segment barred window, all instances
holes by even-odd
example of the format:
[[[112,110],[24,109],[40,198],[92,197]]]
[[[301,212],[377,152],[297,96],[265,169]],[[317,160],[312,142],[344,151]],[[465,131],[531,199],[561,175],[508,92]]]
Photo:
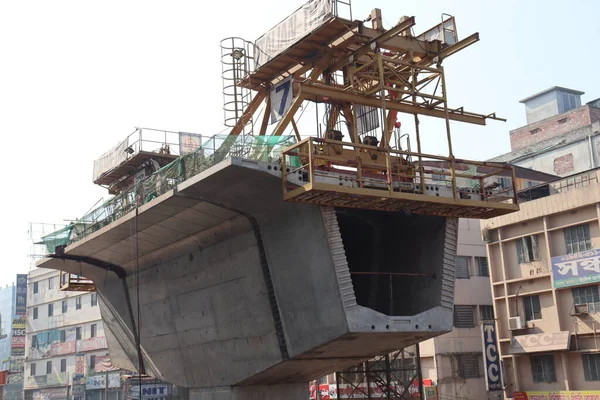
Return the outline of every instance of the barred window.
[[[572,254],[592,249],[589,227],[588,223],[576,226],[567,228],[564,229],[564,234],[567,254]]]
[[[480,276],[489,277],[489,273],[488,262],[486,257],[475,257],[478,269],[478,276]]]
[[[489,320],[494,320],[494,315],[493,306],[489,305],[480,305],[480,315],[482,320],[486,320],[491,321]]]
[[[537,238],[537,236],[527,236],[516,240],[518,263],[520,264],[532,262],[540,259]]]
[[[588,308],[587,309],[589,313],[595,313],[600,311],[600,298],[597,284],[592,286],[586,286],[574,288],[572,290],[574,304],[587,304]]]
[[[538,356],[530,356],[533,381],[534,383],[547,382],[556,382],[556,377],[553,356],[551,355],[542,355]]]
[[[584,373],[584,377],[586,381],[600,381],[600,354],[583,354],[582,357]]]
[[[455,356],[456,364],[456,370],[458,377],[465,379],[470,378],[478,378],[483,375],[481,373],[480,362],[481,356],[477,354],[463,354]]]
[[[458,328],[472,328],[475,326],[474,315],[474,306],[468,305],[454,305],[454,326]]]
[[[456,257],[455,278],[458,279],[469,279],[470,275],[469,274],[468,261],[468,257],[462,256],[458,256]]]

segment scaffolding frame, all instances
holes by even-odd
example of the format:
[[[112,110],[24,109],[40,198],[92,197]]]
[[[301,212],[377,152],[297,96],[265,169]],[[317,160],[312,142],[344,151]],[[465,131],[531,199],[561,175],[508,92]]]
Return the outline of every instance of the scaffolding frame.
[[[336,372],[336,399],[343,399],[364,399],[413,400],[417,398],[423,399],[423,382],[420,361],[419,344],[412,346],[369,360],[343,371]]]

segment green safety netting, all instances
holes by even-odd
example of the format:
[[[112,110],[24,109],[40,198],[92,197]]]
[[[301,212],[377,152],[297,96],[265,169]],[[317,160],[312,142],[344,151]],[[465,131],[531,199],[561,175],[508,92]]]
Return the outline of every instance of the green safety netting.
[[[49,252],[53,253],[56,246],[69,244],[83,238],[118,219],[138,207],[172,189],[179,183],[201,172],[223,160],[230,157],[236,157],[258,161],[273,162],[280,160],[283,150],[297,142],[294,136],[243,136],[217,135],[206,139],[196,151],[184,155],[158,170],[145,179],[139,181],[126,190],[113,197],[65,228],[43,237],[42,242],[47,248]]]
[[[56,246],[66,245],[69,243],[73,229],[73,224],[69,224],[69,225],[63,228],[48,235],[41,237],[40,242],[34,244],[43,244],[46,248],[49,253],[54,253]]]

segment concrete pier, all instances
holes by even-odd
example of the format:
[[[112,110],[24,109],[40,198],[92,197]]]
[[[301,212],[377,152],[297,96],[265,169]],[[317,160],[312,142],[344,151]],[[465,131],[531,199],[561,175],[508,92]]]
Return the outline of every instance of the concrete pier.
[[[306,381],[452,330],[452,319],[457,220],[443,217],[422,216],[291,203],[282,201],[281,177],[276,165],[233,158],[225,160],[67,248],[55,258],[44,259],[39,265],[85,276],[96,283],[112,364],[125,369],[138,370],[138,330],[143,366],[148,374],[189,389],[191,399],[305,399],[308,393]]]

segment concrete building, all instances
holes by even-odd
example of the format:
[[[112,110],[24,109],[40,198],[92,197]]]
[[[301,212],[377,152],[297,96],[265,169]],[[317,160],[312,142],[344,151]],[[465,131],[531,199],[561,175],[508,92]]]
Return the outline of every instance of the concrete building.
[[[108,376],[109,399],[116,400],[122,399],[120,371],[95,373],[95,366],[104,363],[110,367],[106,340],[95,293],[73,292],[64,292],[59,290],[59,275],[56,271],[44,269],[31,270],[29,277],[26,334],[26,356],[24,380],[24,399],[48,398],[53,399],[104,399],[104,392],[106,388],[106,377]]]
[[[423,377],[436,384],[439,396],[448,399],[458,398],[473,399],[487,399],[482,360],[482,348],[481,321],[493,319],[492,299],[490,289],[488,267],[485,246],[482,240],[479,220],[461,219],[459,223],[458,234],[457,259],[455,273],[455,289],[454,324],[452,332],[420,343],[421,365]]]
[[[600,197],[599,170],[595,169],[532,188],[522,196],[521,210],[516,213],[487,220],[481,222],[486,242],[500,354],[504,367],[507,397],[524,398],[533,394],[549,398],[558,391],[566,391],[561,398],[574,398],[574,391],[592,391],[584,394],[600,396],[600,300],[598,283],[600,279]]]
[[[504,162],[560,176],[567,176],[599,166],[600,158],[600,103],[597,99],[581,106],[581,96],[583,92],[561,87],[553,87],[529,97],[520,101],[525,105],[527,116],[527,125],[510,131],[511,152],[502,155],[489,160]]]
[[[34,269],[29,274],[26,329],[26,356],[24,378],[24,400],[50,399],[97,400],[103,399],[116,400],[139,398],[140,385],[132,373],[118,369],[112,365],[99,309],[97,293],[65,291],[60,290],[61,283],[58,271],[46,269]],[[143,398],[162,398],[177,399],[177,393],[172,385],[153,378],[144,378],[141,384]]]
[[[1,289],[0,290],[0,371],[5,371],[5,374],[0,383],[0,399],[5,400],[21,399],[22,393],[22,375],[20,372],[22,368],[22,360],[16,361],[20,358],[16,353],[13,357],[13,348],[20,345],[17,343],[13,343],[13,330],[17,326],[12,322],[15,318],[15,310],[16,288],[14,284]]]
[[[9,369],[10,358],[11,354],[12,334],[12,322],[15,312],[14,308],[15,300],[15,286],[11,285],[0,289],[0,371]]]

